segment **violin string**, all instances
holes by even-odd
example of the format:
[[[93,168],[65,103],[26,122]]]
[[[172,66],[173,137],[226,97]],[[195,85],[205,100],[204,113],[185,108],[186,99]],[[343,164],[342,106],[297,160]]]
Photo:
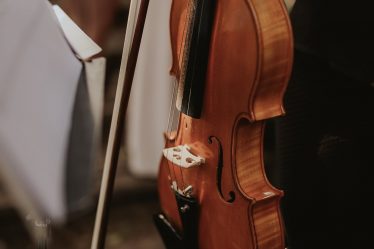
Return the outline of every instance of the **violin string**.
[[[171,93],[170,94],[171,98],[170,101],[169,114],[167,126],[166,132],[165,136],[166,136],[165,142],[165,146],[164,146],[166,149],[168,137],[170,136],[170,122],[173,117],[173,116],[174,110],[173,105],[175,93],[175,88],[176,82],[174,81],[172,82],[173,86],[171,89]],[[170,179],[169,178],[171,186],[172,185],[174,180],[173,181],[173,176],[171,173],[170,166],[168,160],[167,161],[167,166],[168,172]],[[168,158],[169,152],[168,150],[167,153],[166,159]]]
[[[182,59],[181,67],[180,80],[179,84],[183,84],[185,80],[186,66],[186,60],[188,60],[188,53],[189,41],[190,29],[193,7],[194,0],[190,0],[188,3],[187,7],[187,11],[183,32],[183,41],[181,46],[180,47],[179,55],[181,55]],[[185,185],[183,175],[182,167],[179,167],[179,172],[181,177],[181,181],[182,189],[185,189]],[[179,165],[182,165],[182,161],[183,159],[182,154],[179,159],[180,161]],[[183,95],[185,94],[182,94],[182,102],[183,100]],[[182,123],[178,125],[182,126]]]
[[[173,83],[171,98],[169,110],[169,114],[167,126],[166,133],[167,136],[172,135],[172,130],[176,121],[175,118],[176,101],[177,97],[177,87],[179,83],[177,77],[175,77]],[[168,171],[170,178],[170,179],[172,186],[174,181],[175,181],[178,187],[178,181],[174,168],[176,166],[172,165],[170,166],[169,161],[168,164]],[[185,23],[182,35],[182,41],[186,39],[186,27],[188,26],[185,21]],[[179,63],[181,54],[183,57],[182,50],[183,46],[180,46],[179,51],[177,55],[177,59],[178,63]],[[190,1],[187,6],[189,6],[186,8],[190,9],[190,5],[191,1]],[[169,151],[167,151],[167,159],[169,156]],[[175,179],[173,179],[173,174],[174,174]],[[179,118],[177,120],[178,122],[180,118],[179,114]],[[172,175],[171,171],[174,171]],[[172,167],[172,170],[169,168]],[[166,146],[166,141],[165,144]]]
[[[184,50],[183,56],[183,60],[182,67],[183,65],[182,72],[182,80],[185,81],[186,73],[188,65],[189,54],[192,37],[193,28],[195,23],[196,7],[196,0],[190,0],[188,6],[188,12],[187,25],[184,26],[188,26],[187,30],[185,32]],[[184,179],[182,167],[179,167],[183,189],[185,189],[186,185]],[[181,166],[183,158],[181,156],[180,161]]]

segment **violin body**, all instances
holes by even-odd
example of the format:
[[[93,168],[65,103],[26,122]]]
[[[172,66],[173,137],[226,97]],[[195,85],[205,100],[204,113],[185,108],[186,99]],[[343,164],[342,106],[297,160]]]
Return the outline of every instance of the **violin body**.
[[[282,222],[279,205],[283,193],[268,182],[264,171],[263,152],[264,124],[266,120],[284,114],[282,101],[291,70],[293,51],[291,30],[286,9],[282,0],[215,0],[214,14],[211,25],[208,56],[206,60],[206,71],[204,75],[204,87],[201,93],[201,112],[197,118],[185,112],[180,112],[178,128],[173,131],[165,133],[166,144],[165,148],[172,148],[176,152],[188,154],[173,154],[174,160],[167,154],[173,151],[165,151],[160,163],[158,187],[161,208],[162,212],[154,218],[167,248],[204,249],[281,249],[285,248]],[[173,0],[170,19],[170,30],[173,59],[171,73],[179,81],[184,75],[183,61],[186,55],[185,34],[188,27],[189,0]],[[197,165],[190,166],[197,161]]]

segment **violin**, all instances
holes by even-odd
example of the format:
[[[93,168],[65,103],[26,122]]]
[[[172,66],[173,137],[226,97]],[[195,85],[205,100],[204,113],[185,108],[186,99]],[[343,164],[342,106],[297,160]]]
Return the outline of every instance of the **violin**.
[[[263,155],[264,129],[266,120],[285,114],[282,104],[283,97],[291,71],[293,53],[292,34],[287,11],[283,1],[279,0],[173,0],[170,15],[170,33],[173,61],[170,72],[175,78],[175,98],[172,103],[177,109],[177,115],[173,112],[165,136],[165,146],[159,167],[158,188],[161,212],[153,217],[166,247],[172,249],[284,249],[284,231],[279,205],[283,193],[270,184],[265,174]]]
[[[284,238],[279,203],[283,193],[271,185],[265,175],[263,155],[264,129],[266,120],[285,114],[282,101],[291,70],[293,51],[291,28],[283,0],[173,0],[170,15],[170,33],[173,61],[170,72],[175,78],[169,125],[165,134],[165,146],[159,169],[158,184],[161,212],[155,215],[154,219],[167,249],[284,249]],[[138,11],[138,1],[132,0],[130,11],[106,155],[91,249],[104,249],[109,211],[125,118],[147,11],[150,0],[141,0]]]

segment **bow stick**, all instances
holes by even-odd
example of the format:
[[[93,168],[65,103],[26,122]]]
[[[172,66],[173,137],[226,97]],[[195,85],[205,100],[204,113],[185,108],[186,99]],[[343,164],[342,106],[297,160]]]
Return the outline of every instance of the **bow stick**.
[[[109,136],[100,191],[93,235],[91,245],[91,249],[103,249],[105,245],[106,232],[109,214],[109,205],[111,201],[120,147],[121,139],[123,135],[124,123],[124,118],[126,114],[128,104],[139,50],[145,22],[148,8],[149,0],[141,0],[140,8],[138,12],[135,30],[133,28],[133,20],[135,20],[138,4],[137,0],[131,1],[123,52],[115,99],[113,112]]]

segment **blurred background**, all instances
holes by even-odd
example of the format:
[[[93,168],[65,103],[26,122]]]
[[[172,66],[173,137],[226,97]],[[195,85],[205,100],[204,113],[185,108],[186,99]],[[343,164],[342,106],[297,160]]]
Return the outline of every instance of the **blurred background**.
[[[100,154],[97,164],[97,172],[93,174],[93,182],[92,195],[94,200],[91,205],[77,213],[71,214],[63,224],[57,225],[47,224],[50,235],[50,248],[57,249],[61,248],[84,249],[90,248],[91,241],[102,168],[112,112],[125,35],[126,23],[129,7],[129,0],[62,0],[58,1],[51,1],[52,4],[58,4],[103,50],[100,55],[107,58],[104,103],[104,116],[102,138]],[[156,186],[156,180],[154,175],[134,175],[129,171],[125,157],[125,148],[120,156],[108,230],[106,248],[110,249],[131,248],[143,248],[152,249],[163,248],[162,243],[153,224],[152,216],[158,209]],[[27,224],[33,221],[17,210],[13,199],[4,187],[0,187],[0,249],[21,249],[36,248]]]

